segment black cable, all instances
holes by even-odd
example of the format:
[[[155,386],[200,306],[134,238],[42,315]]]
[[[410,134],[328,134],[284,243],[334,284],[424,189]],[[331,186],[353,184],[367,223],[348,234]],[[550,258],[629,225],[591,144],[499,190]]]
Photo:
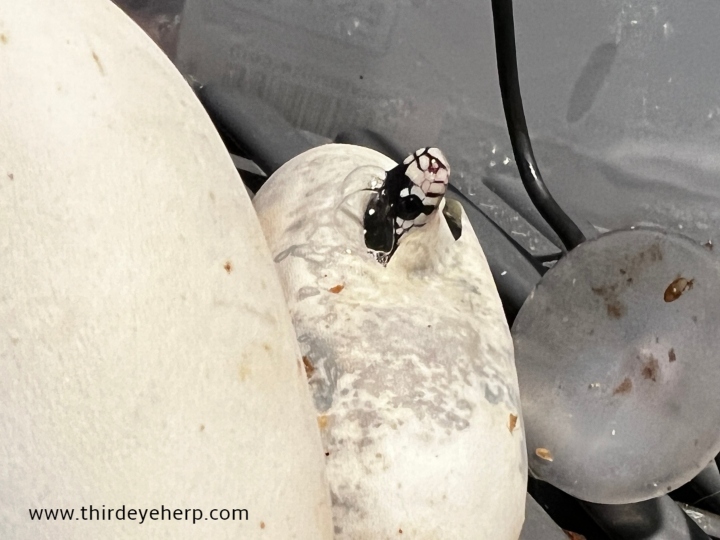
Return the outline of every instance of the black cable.
[[[518,76],[512,0],[491,0],[493,15],[497,64],[499,80],[507,126],[520,176],[527,192],[538,211],[558,236],[569,251],[586,240],[580,229],[562,209],[551,195],[542,178],[531,147],[521,96]]]

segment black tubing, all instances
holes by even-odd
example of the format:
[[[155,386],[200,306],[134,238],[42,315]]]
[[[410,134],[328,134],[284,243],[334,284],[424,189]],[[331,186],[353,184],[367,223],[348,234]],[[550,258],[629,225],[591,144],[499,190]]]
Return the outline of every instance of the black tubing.
[[[557,203],[550,193],[542,178],[532,150],[523,107],[518,76],[512,0],[491,0],[494,25],[497,64],[500,87],[507,126],[521,179],[534,205],[560,239],[566,248],[570,250],[585,241],[585,237],[579,228]]]

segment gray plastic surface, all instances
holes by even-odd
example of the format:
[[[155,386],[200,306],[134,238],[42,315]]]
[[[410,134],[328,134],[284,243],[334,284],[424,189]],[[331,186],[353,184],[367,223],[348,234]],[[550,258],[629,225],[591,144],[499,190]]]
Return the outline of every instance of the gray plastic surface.
[[[613,229],[639,222],[657,222],[705,242],[720,228],[720,145],[720,72],[715,65],[720,44],[720,2],[704,0],[686,4],[661,0],[609,0],[605,2],[551,0],[515,3],[520,76],[528,121],[538,160],[549,186],[564,208],[604,228]],[[430,143],[442,147],[452,164],[456,183],[477,203],[498,206],[479,185],[479,177],[517,177],[504,124],[496,74],[490,3],[471,0],[186,0],[176,61],[181,70],[202,80],[234,84],[264,97],[298,127],[333,138],[338,131],[363,126],[392,137],[411,150]]]
[[[696,496],[687,502],[690,502],[695,506],[706,509],[715,514],[720,514],[720,471],[715,461],[713,459],[687,486]]]
[[[668,495],[633,504],[610,505],[594,504],[586,504],[586,510],[613,540],[709,540],[708,536],[704,529],[709,527],[703,527],[690,517],[688,511],[684,512]]]
[[[678,505],[686,514],[690,518],[710,537],[714,539],[720,539],[720,516],[685,504],[678,504]]]
[[[532,497],[528,494],[526,500],[526,511],[525,520],[519,540],[568,540],[568,536],[564,532]]]

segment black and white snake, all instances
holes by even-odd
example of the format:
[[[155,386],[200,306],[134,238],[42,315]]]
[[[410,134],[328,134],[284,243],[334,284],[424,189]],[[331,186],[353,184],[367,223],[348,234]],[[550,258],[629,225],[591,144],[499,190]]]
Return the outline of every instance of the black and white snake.
[[[410,155],[400,164],[386,172],[384,182],[376,189],[365,210],[363,221],[366,247],[377,253],[378,261],[386,265],[397,248],[401,237],[413,228],[424,226],[438,207],[446,191],[450,172],[450,167],[443,153],[438,148],[423,148]]]

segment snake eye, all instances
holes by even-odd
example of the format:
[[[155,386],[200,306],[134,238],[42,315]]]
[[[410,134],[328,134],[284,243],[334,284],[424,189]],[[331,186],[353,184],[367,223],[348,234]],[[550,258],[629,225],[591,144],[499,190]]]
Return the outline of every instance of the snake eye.
[[[407,157],[401,164],[386,172],[383,184],[370,188],[375,192],[366,205],[363,220],[363,229],[366,248],[375,254],[378,261],[385,266],[397,249],[401,238],[413,228],[424,226],[442,201],[447,186],[450,169],[444,156],[437,148],[423,148]]]
[[[404,220],[414,220],[420,215],[426,213],[425,206],[420,198],[413,194],[408,196],[399,198],[396,211],[398,216]]]

